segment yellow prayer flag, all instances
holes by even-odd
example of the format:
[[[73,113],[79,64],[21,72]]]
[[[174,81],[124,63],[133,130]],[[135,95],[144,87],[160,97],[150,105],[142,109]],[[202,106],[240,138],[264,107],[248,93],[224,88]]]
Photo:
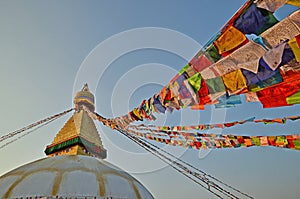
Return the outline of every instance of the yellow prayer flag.
[[[288,43],[292,50],[296,58],[297,62],[300,62],[300,48],[297,42],[296,38],[294,38],[290,40],[289,41]]]
[[[231,26],[222,34],[221,34],[219,38],[218,37],[214,43],[214,44],[218,50],[219,54],[221,54],[225,52],[227,52],[234,49],[247,40],[246,36],[240,31],[234,27],[232,26]]]
[[[246,88],[247,87],[246,82],[246,80],[242,73],[240,69],[226,74],[222,76],[223,81],[225,86],[227,89],[228,90],[232,92],[236,91],[240,89]]]
[[[300,7],[300,0],[289,0],[287,3],[291,5],[293,5],[299,7]]]
[[[140,111],[136,108],[132,110],[133,114],[137,117],[139,117],[137,118],[141,120],[144,118],[140,115]]]

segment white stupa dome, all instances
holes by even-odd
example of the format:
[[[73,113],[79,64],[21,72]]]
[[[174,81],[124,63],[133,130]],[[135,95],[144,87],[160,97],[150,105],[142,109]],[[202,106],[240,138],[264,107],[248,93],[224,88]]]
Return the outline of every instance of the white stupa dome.
[[[0,198],[38,198],[42,197],[51,198],[78,198],[117,199],[125,198],[132,199],[152,199],[153,197],[149,191],[138,181],[130,175],[109,163],[103,160],[94,157],[78,155],[64,155],[47,158],[44,158],[25,165],[11,171],[0,177]]]

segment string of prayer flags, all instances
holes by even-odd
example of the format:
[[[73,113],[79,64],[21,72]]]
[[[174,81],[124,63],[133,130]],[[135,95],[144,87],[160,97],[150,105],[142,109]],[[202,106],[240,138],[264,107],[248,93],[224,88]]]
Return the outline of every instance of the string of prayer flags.
[[[299,73],[300,69],[300,10],[298,9],[285,18],[279,21],[274,17],[274,12],[285,4],[299,6],[299,0],[248,0],[233,16],[203,47],[162,90],[143,102],[137,107],[124,116],[118,117],[114,123],[120,123],[125,126],[135,121],[154,120],[154,113],[162,114],[189,107],[194,110],[204,110],[206,105],[215,105],[216,108],[224,108],[233,107],[237,104],[241,104],[240,95],[245,94],[248,102],[260,101],[263,108],[268,108],[284,106],[289,106],[300,103],[298,91],[300,90],[300,77]],[[119,122],[124,119],[127,122]]]
[[[273,124],[277,123],[278,124],[284,124],[288,121],[295,121],[300,119],[300,116],[291,116],[287,117],[280,118],[266,119],[256,119],[253,117],[243,120],[238,121],[221,123],[213,124],[202,124],[183,126],[162,126],[146,125],[142,124],[138,125],[131,124],[126,128],[143,131],[145,130],[147,131],[158,132],[169,132],[188,131],[195,130],[199,131],[210,130],[216,128],[221,128],[221,129],[235,126],[236,125],[241,125],[247,123],[256,123]],[[298,91],[298,96],[300,95]]]
[[[191,136],[187,133],[185,133],[185,136],[178,136],[170,134],[166,134],[164,135],[151,132],[145,133],[137,131],[131,130],[127,130],[128,133],[132,134],[151,140],[158,142],[163,143],[174,146],[179,146],[187,148],[201,149],[236,148],[244,147],[261,146],[269,146],[299,150],[300,150],[300,134],[283,135],[269,136],[253,136],[233,135],[211,134],[197,134],[197,136]]]

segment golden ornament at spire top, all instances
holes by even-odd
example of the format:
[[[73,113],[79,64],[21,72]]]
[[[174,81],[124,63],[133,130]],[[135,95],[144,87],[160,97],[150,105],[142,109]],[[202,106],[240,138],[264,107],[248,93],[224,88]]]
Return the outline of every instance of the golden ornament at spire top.
[[[94,112],[95,110],[95,104],[94,95],[90,92],[87,82],[82,89],[81,91],[77,92],[74,98],[74,104],[77,111],[81,110],[83,106],[87,107],[91,112]]]

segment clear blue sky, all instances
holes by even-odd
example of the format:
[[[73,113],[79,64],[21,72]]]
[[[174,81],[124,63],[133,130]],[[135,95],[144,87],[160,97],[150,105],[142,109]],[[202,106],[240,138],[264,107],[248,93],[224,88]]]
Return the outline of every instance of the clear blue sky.
[[[230,1],[218,0],[186,1],[140,1],[136,0],[122,1],[0,1],[0,85],[1,91],[0,136],[41,119],[72,107],[73,94],[83,86],[83,82],[88,82],[96,96],[96,111],[106,117],[118,116],[126,113],[141,102],[160,90],[195,54],[200,46],[210,39],[245,1],[241,0]],[[300,163],[299,151],[266,147],[254,147],[246,149],[232,149],[216,150],[208,152],[169,148],[175,152],[181,154],[181,158],[222,180],[257,198],[299,198],[300,192],[299,185],[300,173],[298,167]],[[97,127],[101,135],[104,145],[108,151],[108,161],[129,172],[146,186],[157,199],[172,198],[214,198],[211,194],[187,179],[115,132],[98,123]],[[187,124],[232,121],[253,117],[260,118],[273,118],[294,115],[299,115],[299,105],[274,109],[263,109],[259,103],[245,103],[234,108],[216,110],[210,106],[204,111],[192,111],[186,110],[165,116],[160,115],[156,124]],[[26,163],[45,157],[43,151],[66,121],[70,114],[0,150],[0,175]],[[255,135],[286,134],[299,133],[300,122],[290,122],[286,125],[277,125],[249,124],[215,132],[224,133]],[[89,62],[93,63],[96,70],[100,69],[104,71],[101,75],[97,74],[84,73]],[[154,36],[148,26],[168,34],[171,38]],[[119,50],[135,44],[145,49],[132,49],[124,54],[120,54]],[[280,19],[285,16],[291,8],[287,7],[275,15]],[[110,64],[104,65],[104,61],[109,55],[115,58]],[[153,42],[153,49],[146,45],[142,41]],[[104,53],[99,53],[98,48],[106,49]],[[94,55],[100,60],[91,60]],[[145,30],[141,34],[138,30]]]

